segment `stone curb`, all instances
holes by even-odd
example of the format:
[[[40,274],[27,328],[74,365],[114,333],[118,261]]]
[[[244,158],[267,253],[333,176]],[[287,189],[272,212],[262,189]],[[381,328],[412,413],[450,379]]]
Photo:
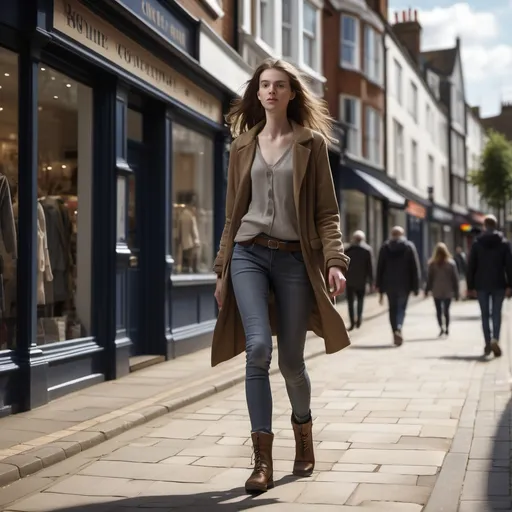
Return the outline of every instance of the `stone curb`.
[[[130,412],[117,418],[108,420],[54,441],[43,446],[38,447],[18,455],[10,456],[0,461],[0,487],[6,486],[25,477],[36,473],[41,470],[97,445],[133,428],[207,398],[231,388],[245,380],[245,375],[242,368],[226,370],[222,375],[213,375],[208,381],[203,383],[184,396],[172,398],[165,398],[162,402],[143,407],[139,410]],[[305,359],[310,360],[326,353],[323,347],[305,354]],[[372,320],[387,313],[387,307],[367,316],[364,321]],[[272,367],[269,374],[274,375],[280,370]],[[410,303],[414,305],[420,299]],[[311,332],[309,338],[315,337]],[[133,409],[137,409],[135,403]]]

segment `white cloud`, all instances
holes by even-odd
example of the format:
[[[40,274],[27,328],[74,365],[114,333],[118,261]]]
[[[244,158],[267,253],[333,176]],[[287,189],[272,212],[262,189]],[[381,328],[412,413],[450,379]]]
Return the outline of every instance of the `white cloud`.
[[[459,35],[465,44],[476,44],[494,40],[499,36],[499,27],[497,18],[492,12],[479,12],[475,11],[466,3],[458,3],[446,8],[437,7],[431,10],[419,11],[419,19],[424,31],[424,37],[423,42],[425,49],[448,46],[453,46],[456,37]]]
[[[461,51],[466,88],[467,99],[470,104],[480,104],[484,115],[493,114],[498,110],[500,98],[505,93],[507,85],[512,83],[512,46],[500,41],[500,16],[504,15],[503,11],[478,11],[471,7],[469,3],[456,3],[446,8],[436,7],[419,11],[418,17],[423,29],[422,38],[422,50],[449,48],[454,46],[458,35],[461,39]],[[512,0],[509,1],[512,8]]]

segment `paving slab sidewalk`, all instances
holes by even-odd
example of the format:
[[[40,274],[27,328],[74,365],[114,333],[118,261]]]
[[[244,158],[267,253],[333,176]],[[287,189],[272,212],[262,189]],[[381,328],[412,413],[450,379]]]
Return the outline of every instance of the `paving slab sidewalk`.
[[[508,358],[481,360],[482,345],[477,303],[473,302],[454,304],[452,312],[453,321],[449,339],[439,338],[431,299],[408,309],[405,332],[406,342],[399,350],[392,345],[386,318],[377,318],[358,333],[351,348],[334,355],[314,358],[307,363],[313,386],[314,437],[317,462],[315,473],[308,480],[290,477],[294,451],[289,402],[281,375],[273,375],[275,489],[254,499],[246,496],[242,486],[251,465],[250,427],[242,384],[161,417],[0,490],[0,509],[15,512],[119,512],[179,509],[188,512],[210,510],[235,511],[258,507],[258,511],[417,512],[486,512],[511,509],[509,444],[507,406],[510,396]]]
[[[74,393],[31,411],[0,419],[0,487],[65,459],[134,427],[224,390],[242,381],[244,377],[243,354],[215,368],[210,367],[210,349],[205,349],[192,354],[138,371],[118,380],[102,383]],[[378,304],[377,296],[367,296],[365,308],[365,319],[370,320],[387,312],[386,307]],[[323,341],[311,335],[306,346],[306,357],[311,358],[324,353]],[[346,304],[342,301],[338,306],[344,317],[346,313]],[[357,330],[352,337],[357,338]]]

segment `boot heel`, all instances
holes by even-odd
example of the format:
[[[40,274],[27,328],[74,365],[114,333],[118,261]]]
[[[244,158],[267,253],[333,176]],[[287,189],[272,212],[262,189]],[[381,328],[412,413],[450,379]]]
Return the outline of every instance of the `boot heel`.
[[[267,489],[273,489],[275,486],[273,479],[272,479],[268,481],[267,485]]]

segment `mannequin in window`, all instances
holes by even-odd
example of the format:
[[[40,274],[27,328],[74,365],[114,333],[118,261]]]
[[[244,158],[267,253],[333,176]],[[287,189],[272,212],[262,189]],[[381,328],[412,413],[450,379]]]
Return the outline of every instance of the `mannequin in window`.
[[[196,212],[196,194],[190,193],[185,196],[185,206],[180,215],[179,220],[179,240],[182,251],[182,271],[185,273],[198,273],[198,255],[201,244],[198,230]]]

